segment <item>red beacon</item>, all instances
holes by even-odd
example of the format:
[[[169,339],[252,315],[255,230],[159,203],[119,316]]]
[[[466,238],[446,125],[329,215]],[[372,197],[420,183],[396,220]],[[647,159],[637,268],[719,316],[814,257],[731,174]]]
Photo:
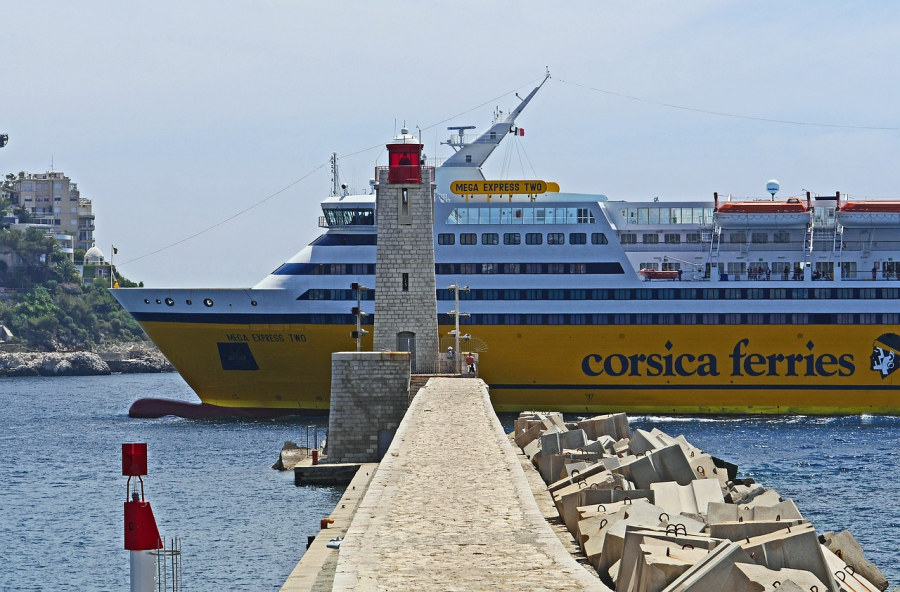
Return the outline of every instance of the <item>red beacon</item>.
[[[147,443],[123,443],[122,448],[122,475],[128,477],[126,488],[126,500],[124,504],[124,548],[130,552],[131,588],[132,592],[150,592],[156,589],[156,580],[157,564],[155,555],[163,546],[154,516],[149,502],[144,499],[144,493],[142,476],[147,475]],[[138,493],[138,482],[141,486]]]
[[[395,137],[386,147],[388,151],[388,183],[393,184],[421,184],[422,150],[423,146],[417,137],[409,134],[408,128],[401,128],[401,134]]]

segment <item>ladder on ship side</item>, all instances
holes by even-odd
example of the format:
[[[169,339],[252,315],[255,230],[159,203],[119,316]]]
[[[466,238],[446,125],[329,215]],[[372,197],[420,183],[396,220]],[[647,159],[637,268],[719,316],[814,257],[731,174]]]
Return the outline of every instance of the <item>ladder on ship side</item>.
[[[717,258],[719,253],[719,248],[721,237],[721,228],[717,227],[714,229],[701,229],[701,243],[706,246],[706,248],[713,259]]]
[[[814,247],[814,228],[811,224],[807,227],[807,231],[804,244],[804,252],[805,266],[809,267],[811,264],[812,254]]]
[[[835,230],[833,237],[833,242],[832,251],[838,258],[842,257],[843,249],[843,230],[844,230],[842,225],[836,225]]]

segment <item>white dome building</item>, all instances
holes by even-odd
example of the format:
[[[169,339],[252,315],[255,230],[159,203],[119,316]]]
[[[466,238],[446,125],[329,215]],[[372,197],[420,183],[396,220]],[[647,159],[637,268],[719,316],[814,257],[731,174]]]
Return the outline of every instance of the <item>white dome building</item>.
[[[105,263],[105,258],[101,250],[97,247],[93,245],[85,254],[84,259],[84,263],[88,265],[96,265]]]

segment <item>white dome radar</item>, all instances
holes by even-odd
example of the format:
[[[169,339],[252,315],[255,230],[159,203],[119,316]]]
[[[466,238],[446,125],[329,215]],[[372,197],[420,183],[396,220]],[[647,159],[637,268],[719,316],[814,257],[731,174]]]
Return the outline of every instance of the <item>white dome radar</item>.
[[[775,194],[780,190],[780,183],[776,180],[773,179],[768,181],[766,188],[767,191],[771,194],[774,200]]]

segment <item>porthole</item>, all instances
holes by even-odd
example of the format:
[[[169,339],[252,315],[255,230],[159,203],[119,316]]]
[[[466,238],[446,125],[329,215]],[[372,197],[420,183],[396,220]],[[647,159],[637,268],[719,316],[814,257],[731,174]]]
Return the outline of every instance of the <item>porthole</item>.
[[[144,299],[145,304],[150,304],[150,300],[148,299]]]
[[[192,305],[192,300],[188,299],[186,301],[187,306],[188,305]]]
[[[156,303],[159,304],[161,304],[161,300],[160,299],[156,299]]]
[[[174,306],[175,302],[172,298],[167,298],[166,297],[165,302],[168,306]]]
[[[257,301],[253,300],[252,302],[251,300],[251,305],[255,307],[258,304]]]
[[[203,302],[206,307],[212,307],[213,305],[213,301],[210,299],[208,298],[203,300]]]

